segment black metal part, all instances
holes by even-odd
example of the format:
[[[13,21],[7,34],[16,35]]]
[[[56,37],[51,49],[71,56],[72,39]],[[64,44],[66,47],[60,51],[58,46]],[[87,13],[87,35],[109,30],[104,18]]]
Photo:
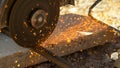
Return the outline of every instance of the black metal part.
[[[46,19],[47,21],[47,16],[48,16],[44,10],[38,9],[40,10],[36,10],[33,14],[31,18],[31,24],[33,27],[34,28],[39,29],[45,25],[45,23],[47,23]]]
[[[75,5],[75,1],[73,0],[69,0],[68,3],[68,4]]]
[[[57,0],[60,2],[60,6],[63,6],[67,4],[75,5],[75,1],[73,0]]]
[[[93,6],[90,6],[88,13],[89,16],[91,16],[91,12],[94,7],[103,0],[97,0],[91,5]]]
[[[48,61],[50,61],[56,64],[61,68],[75,68],[71,66],[73,65],[71,65],[63,59],[62,58],[55,55],[51,52],[48,50],[47,50],[41,46],[39,45],[31,49],[34,51],[38,53],[39,54],[40,54],[46,58],[50,60]]]

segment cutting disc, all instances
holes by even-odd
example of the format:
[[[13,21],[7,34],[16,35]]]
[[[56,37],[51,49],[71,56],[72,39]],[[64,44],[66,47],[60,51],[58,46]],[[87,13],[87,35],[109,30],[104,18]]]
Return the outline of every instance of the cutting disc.
[[[20,45],[24,47],[32,47],[46,40],[50,34],[51,34],[55,27],[58,19],[59,13],[59,4],[56,0],[50,1],[52,0],[17,0],[13,6],[13,8],[12,8],[9,20],[9,27],[11,35],[12,38]]]

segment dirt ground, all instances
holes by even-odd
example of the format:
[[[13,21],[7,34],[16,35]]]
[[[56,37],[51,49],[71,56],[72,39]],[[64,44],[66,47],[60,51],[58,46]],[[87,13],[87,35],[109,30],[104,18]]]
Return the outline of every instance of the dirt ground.
[[[107,44],[97,46],[93,48],[88,49],[83,51],[79,51],[69,55],[65,56],[62,57],[66,60],[66,61],[74,66],[74,68],[120,68],[120,37],[116,40],[118,40],[117,42],[105,43]],[[50,62],[46,62],[32,66],[28,67],[29,68],[59,68],[58,66]],[[112,57],[113,55],[114,53],[114,57]]]

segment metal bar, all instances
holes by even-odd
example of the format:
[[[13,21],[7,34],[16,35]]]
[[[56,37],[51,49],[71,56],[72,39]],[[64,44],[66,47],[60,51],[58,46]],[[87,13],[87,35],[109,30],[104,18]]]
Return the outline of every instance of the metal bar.
[[[74,68],[69,64],[68,63],[68,62],[61,58],[55,55],[50,51],[41,46],[37,46],[33,48],[31,48],[31,49],[44,57],[50,61],[56,64],[61,68]]]

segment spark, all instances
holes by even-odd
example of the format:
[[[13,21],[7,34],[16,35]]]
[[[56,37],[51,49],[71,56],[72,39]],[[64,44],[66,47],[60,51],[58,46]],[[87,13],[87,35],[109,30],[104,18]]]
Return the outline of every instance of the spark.
[[[18,64],[17,67],[20,67],[22,65]]]
[[[65,53],[64,49],[63,51],[62,49],[61,53]]]
[[[42,31],[43,30],[38,31],[41,33]]]
[[[32,58],[32,55],[29,55],[29,58]]]
[[[33,35],[36,36],[37,35],[34,31]]]
[[[15,63],[18,63],[18,60],[15,60]]]
[[[28,28],[28,26],[26,22],[23,23],[26,28]]]
[[[15,34],[14,39],[17,39],[17,34]]]
[[[33,55],[33,52],[31,50],[30,54]]]
[[[71,39],[69,38],[67,38],[67,42],[70,43],[71,41]]]
[[[106,35],[102,35],[105,37],[106,37]]]
[[[8,5],[7,4],[3,7],[8,8]]]

